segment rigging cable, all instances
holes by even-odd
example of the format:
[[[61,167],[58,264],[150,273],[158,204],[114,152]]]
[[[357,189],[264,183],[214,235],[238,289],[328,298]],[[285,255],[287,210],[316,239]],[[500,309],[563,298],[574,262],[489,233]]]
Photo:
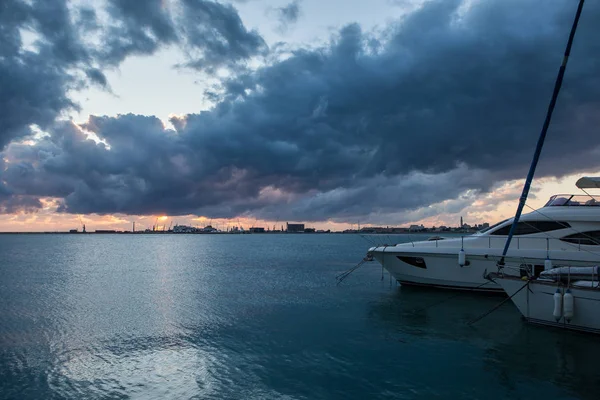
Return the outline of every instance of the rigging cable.
[[[523,189],[515,215],[502,255],[502,257],[498,264],[499,268],[504,265],[504,259],[508,251],[512,238],[526,201],[541,152],[556,103],[560,91],[572,45],[574,37],[580,17],[584,2],[584,0],[580,0],[576,13],[567,44],[562,63],[559,70],[545,120],[537,143],[533,158]]]

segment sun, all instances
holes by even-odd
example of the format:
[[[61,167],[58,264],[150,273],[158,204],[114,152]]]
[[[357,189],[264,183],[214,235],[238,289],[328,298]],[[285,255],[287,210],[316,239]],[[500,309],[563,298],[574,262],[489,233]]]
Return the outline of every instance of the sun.
[[[161,221],[164,221],[168,219],[168,216],[161,216],[157,218]]]

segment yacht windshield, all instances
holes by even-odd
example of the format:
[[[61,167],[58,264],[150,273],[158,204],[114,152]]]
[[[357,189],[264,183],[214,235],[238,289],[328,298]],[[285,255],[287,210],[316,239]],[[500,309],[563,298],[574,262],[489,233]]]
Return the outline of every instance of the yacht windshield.
[[[567,206],[600,206],[600,200],[599,196],[589,195],[581,195],[559,194],[551,197],[544,207]]]
[[[477,232],[477,234],[481,234],[489,231],[503,224],[509,220],[510,219],[506,219],[493,225],[487,228],[485,228]]]

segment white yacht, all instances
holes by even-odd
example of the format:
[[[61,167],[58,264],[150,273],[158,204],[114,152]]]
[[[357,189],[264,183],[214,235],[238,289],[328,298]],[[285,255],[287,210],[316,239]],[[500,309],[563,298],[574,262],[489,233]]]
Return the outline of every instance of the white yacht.
[[[472,235],[454,238],[412,242],[386,246],[371,247],[367,256],[372,256],[402,284],[407,284],[464,290],[502,292],[500,285],[483,277],[488,273],[496,271],[513,221],[511,218]],[[506,264],[522,266],[521,273],[517,270],[514,274],[525,276],[528,269],[536,276],[550,265],[590,266],[598,264],[598,257],[594,251],[600,251],[600,197],[595,197],[586,193],[585,195],[554,195],[542,208],[521,216],[516,226],[513,239],[504,260]],[[600,178],[581,178],[577,183],[577,187],[590,187],[590,182],[597,182],[600,186]]]
[[[489,274],[489,278],[500,285],[528,322],[554,326],[562,328],[600,334],[600,314],[598,310],[600,303],[600,238],[600,230],[594,229],[592,223],[582,227],[579,233],[575,235],[578,239],[576,245],[592,257],[592,266],[582,267],[577,265],[577,259],[562,261],[568,266],[560,266],[548,265],[546,269],[537,275],[528,270],[524,276],[518,277],[508,271],[520,270],[522,269],[517,265],[506,264],[496,272]],[[582,189],[600,189],[600,178],[582,178],[577,182],[577,186]],[[593,204],[591,198],[587,202]]]
[[[599,266],[591,267],[559,267],[544,271],[537,278],[531,276],[520,279],[506,274],[504,268],[501,272],[490,274],[492,279],[499,283],[527,321],[539,324],[555,326],[561,328],[600,334],[600,314],[598,310],[600,302]]]

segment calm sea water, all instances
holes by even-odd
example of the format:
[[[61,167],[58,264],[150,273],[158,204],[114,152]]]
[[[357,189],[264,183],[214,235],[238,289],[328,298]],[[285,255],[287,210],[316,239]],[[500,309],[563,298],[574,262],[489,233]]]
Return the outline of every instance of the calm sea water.
[[[467,294],[444,301],[455,293],[397,287],[375,262],[361,267],[340,286],[336,286],[335,275],[354,266],[364,255],[370,244],[358,235],[1,235],[0,240],[0,397],[17,399],[88,398],[177,399],[386,399],[529,399],[599,399],[600,387],[600,344],[597,337],[527,326],[510,302],[473,326],[466,323],[499,303],[502,298]]]

